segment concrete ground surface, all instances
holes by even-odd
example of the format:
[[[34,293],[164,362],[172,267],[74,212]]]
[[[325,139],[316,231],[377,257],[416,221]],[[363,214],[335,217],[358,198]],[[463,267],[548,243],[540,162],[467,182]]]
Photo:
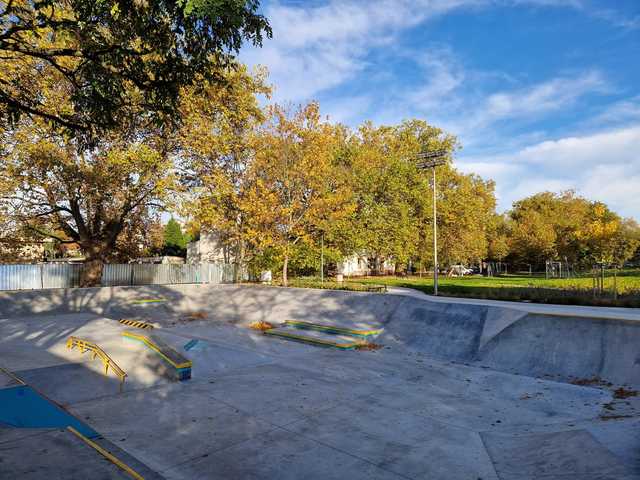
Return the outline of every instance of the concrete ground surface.
[[[460,305],[401,295],[233,286],[223,287],[181,286],[0,293],[0,365],[101,434],[96,442],[146,478],[189,479],[530,479],[640,480],[640,397],[632,395],[640,386],[640,324],[628,319],[595,319],[570,314],[559,316],[492,305]],[[20,429],[0,425],[0,478],[131,478],[65,429]],[[376,350],[341,351],[269,337],[247,327],[252,321],[263,320],[278,324],[289,318],[353,328],[385,328],[373,342],[383,347]],[[123,341],[120,318],[141,319],[155,324],[154,333],[193,362],[193,379],[181,382],[171,379],[162,360],[139,344]],[[105,376],[101,361],[64,346],[70,334],[96,342],[128,374],[121,393],[116,376]],[[16,387],[14,378],[0,374],[0,389]],[[133,303],[147,298],[160,301],[145,304]]]

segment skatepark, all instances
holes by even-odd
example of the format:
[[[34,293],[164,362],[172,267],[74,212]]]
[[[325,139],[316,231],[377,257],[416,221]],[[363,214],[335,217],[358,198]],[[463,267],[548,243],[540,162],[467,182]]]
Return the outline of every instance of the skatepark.
[[[631,310],[538,307],[497,302],[464,302],[399,291],[372,293],[234,285],[186,285],[81,289],[59,289],[0,293],[0,478],[291,479],[640,479],[640,315]],[[264,321],[274,328],[263,332],[250,327]]]

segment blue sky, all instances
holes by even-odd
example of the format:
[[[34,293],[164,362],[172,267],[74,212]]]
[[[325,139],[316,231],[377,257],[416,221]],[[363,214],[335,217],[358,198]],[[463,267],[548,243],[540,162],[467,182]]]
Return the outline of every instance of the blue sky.
[[[262,2],[263,8],[273,27],[273,37],[260,48],[245,48],[240,56],[246,63],[266,65],[275,88],[274,101],[299,103],[316,99],[329,119],[355,126],[367,119],[377,124],[395,124],[407,118],[422,118],[458,136],[463,148],[456,156],[455,167],[495,180],[500,210],[508,209],[513,201],[539,191],[574,189],[588,198],[604,201],[621,214],[640,220],[640,0],[364,0]]]

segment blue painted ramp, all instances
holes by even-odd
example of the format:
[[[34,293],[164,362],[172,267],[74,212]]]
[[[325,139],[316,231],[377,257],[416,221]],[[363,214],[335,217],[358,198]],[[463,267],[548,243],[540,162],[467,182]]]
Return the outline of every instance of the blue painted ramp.
[[[98,433],[52,402],[39,394],[26,384],[13,387],[0,389],[0,423],[11,427],[22,428],[65,428],[70,425],[88,438],[95,438],[100,437]]]

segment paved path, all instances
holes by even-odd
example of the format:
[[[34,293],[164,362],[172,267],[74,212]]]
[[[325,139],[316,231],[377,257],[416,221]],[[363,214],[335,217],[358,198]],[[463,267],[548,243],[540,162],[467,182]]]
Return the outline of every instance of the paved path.
[[[532,313],[536,313],[560,315],[569,315],[615,319],[631,320],[640,322],[640,308],[600,307],[542,304],[467,298],[440,296],[436,297],[411,288],[393,287],[388,287],[388,292],[392,294],[410,296],[434,302],[482,305],[515,309]]]

